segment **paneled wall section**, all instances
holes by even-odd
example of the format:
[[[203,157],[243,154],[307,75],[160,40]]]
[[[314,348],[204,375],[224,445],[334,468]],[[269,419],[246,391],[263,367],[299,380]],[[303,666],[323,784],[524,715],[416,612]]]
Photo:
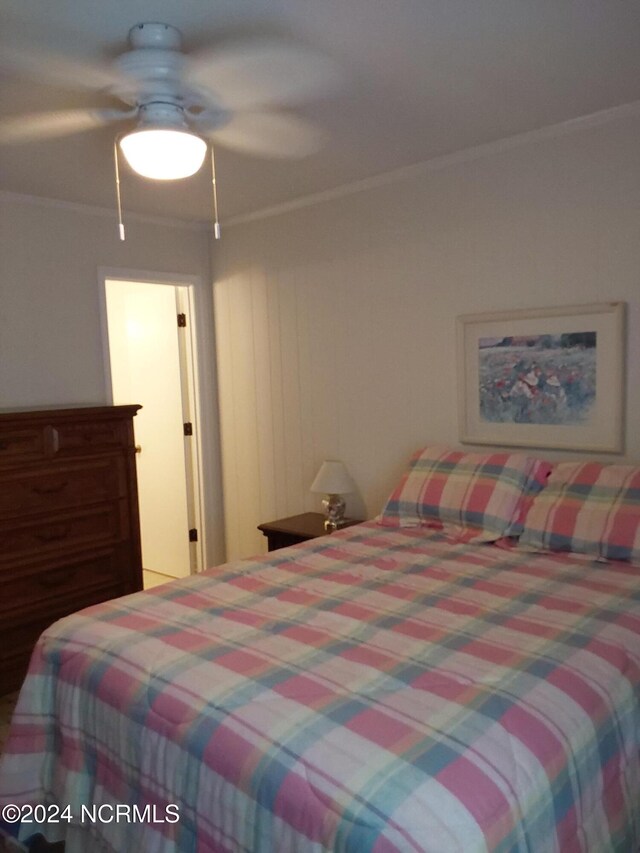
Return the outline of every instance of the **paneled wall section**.
[[[464,313],[621,300],[628,302],[626,457],[640,457],[640,118],[630,118],[436,170],[425,169],[423,175],[227,229],[215,267],[214,289],[220,397],[227,546],[230,559],[265,549],[257,523],[319,507],[319,500],[308,488],[323,458],[341,458],[358,484],[358,494],[349,497],[350,514],[374,517],[413,450],[428,442],[457,443],[455,316]]]

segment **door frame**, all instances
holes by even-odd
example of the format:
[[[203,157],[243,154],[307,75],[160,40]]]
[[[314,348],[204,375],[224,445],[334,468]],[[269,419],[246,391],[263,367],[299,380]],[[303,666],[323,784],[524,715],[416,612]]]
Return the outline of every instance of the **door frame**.
[[[187,385],[186,392],[192,408],[191,418],[194,428],[191,443],[191,454],[192,506],[187,508],[193,512],[194,525],[198,531],[198,540],[195,544],[195,572],[203,570],[206,566],[206,532],[204,522],[204,487],[201,404],[199,392],[198,353],[196,326],[196,292],[202,280],[198,276],[129,269],[100,267],[98,271],[99,281],[99,307],[106,395],[108,404],[113,405],[113,394],[110,355],[106,290],[107,281],[135,282],[180,288],[176,293],[182,309],[187,315],[188,320],[184,338],[184,350],[180,347],[182,362],[185,355],[181,370]],[[186,470],[187,484],[189,489],[189,472]],[[185,454],[185,467],[188,458]],[[194,570],[192,562],[192,575]]]

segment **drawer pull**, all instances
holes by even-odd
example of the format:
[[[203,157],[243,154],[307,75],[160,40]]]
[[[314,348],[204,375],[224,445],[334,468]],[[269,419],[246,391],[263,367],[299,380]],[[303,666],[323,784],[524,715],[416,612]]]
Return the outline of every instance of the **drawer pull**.
[[[57,494],[63,491],[68,485],[68,480],[66,480],[55,484],[43,485],[34,485],[32,489],[37,495],[44,495]]]
[[[45,452],[50,456],[57,454],[60,448],[59,433],[57,429],[51,425],[47,425],[44,430]]]
[[[36,534],[36,538],[43,543],[48,543],[63,540],[69,535],[70,529],[70,525],[57,530],[51,530]]]
[[[38,579],[38,583],[44,588],[51,589],[61,586],[67,582],[72,581],[76,574],[76,570],[69,572],[45,575],[40,576]]]

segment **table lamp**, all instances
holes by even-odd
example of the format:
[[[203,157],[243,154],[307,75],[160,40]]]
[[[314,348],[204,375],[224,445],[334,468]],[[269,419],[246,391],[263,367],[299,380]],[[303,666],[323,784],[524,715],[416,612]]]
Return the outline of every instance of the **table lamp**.
[[[337,460],[324,460],[310,488],[313,493],[322,493],[326,495],[322,502],[326,517],[324,524],[325,530],[331,531],[344,526],[345,522],[344,514],[345,510],[345,502],[341,495],[350,493],[354,491],[354,484],[344,464]]]

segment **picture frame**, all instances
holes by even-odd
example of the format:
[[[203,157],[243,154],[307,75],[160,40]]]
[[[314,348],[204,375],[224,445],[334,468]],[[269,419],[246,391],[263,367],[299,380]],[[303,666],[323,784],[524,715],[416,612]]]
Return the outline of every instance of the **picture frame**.
[[[460,441],[465,443],[563,449],[599,452],[621,452],[623,448],[623,408],[625,304],[620,302],[468,315],[457,317],[459,431]]]

